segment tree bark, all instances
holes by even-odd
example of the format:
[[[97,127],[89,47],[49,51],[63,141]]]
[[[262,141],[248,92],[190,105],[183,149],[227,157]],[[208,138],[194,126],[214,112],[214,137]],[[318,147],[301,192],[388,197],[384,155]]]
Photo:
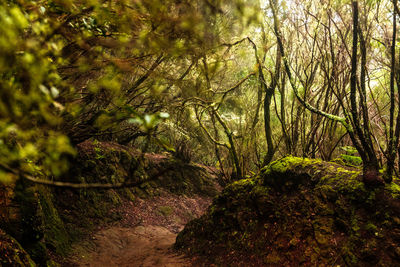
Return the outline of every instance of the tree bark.
[[[394,0],[393,5],[394,5],[393,16],[393,30],[391,52],[391,61],[390,84],[390,110],[389,133],[389,142],[387,152],[388,155],[387,160],[387,169],[384,177],[386,182],[388,183],[392,182],[392,177],[394,169],[394,165],[396,157],[396,148],[398,144],[399,134],[398,125],[399,127],[399,118],[400,114],[399,112],[396,127],[396,132],[394,137],[394,122],[395,100],[395,95],[394,88],[396,65],[396,58],[395,60],[396,54],[395,46],[396,40],[396,13],[395,9],[397,1]]]

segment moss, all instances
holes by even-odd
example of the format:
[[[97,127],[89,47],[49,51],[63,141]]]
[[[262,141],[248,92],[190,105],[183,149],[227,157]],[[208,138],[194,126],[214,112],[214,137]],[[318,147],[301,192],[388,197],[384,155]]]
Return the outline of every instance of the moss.
[[[365,201],[366,203],[370,205],[374,205],[376,201],[376,193],[375,191],[371,191],[368,197]]]
[[[52,260],[50,260],[46,263],[46,267],[61,267],[62,265]]]
[[[330,185],[326,185],[324,184],[319,187],[319,188],[321,196],[326,200],[333,201],[335,201],[336,200],[338,196],[338,192]]]
[[[365,226],[365,230],[370,231],[368,232],[376,233],[378,229],[376,225],[371,222],[368,222]]]
[[[336,163],[340,165],[345,166],[346,164],[343,160],[342,158],[336,158],[332,160],[331,161],[331,162]]]
[[[279,264],[281,262],[281,258],[277,252],[275,251],[273,251],[273,252],[267,255],[266,259],[266,263],[269,264]]]
[[[99,147],[95,147],[94,150],[96,153],[96,159],[103,159],[105,158],[105,154],[104,156],[102,149]]]
[[[133,194],[131,189],[127,188],[125,188],[124,191],[124,195],[127,199],[131,201],[135,201],[136,199],[135,195]]]
[[[316,242],[317,240],[318,245],[328,245],[330,242],[330,236],[323,233],[319,231],[317,231],[313,234],[315,235]]]
[[[147,196],[147,194],[141,189],[137,187],[134,187],[133,190],[134,194],[141,198],[146,198]]]
[[[162,206],[158,207],[158,211],[161,212],[159,213],[166,217],[170,216],[173,212],[173,208],[169,206]]]
[[[37,242],[29,244],[24,244],[24,247],[27,252],[28,252],[30,256],[39,266],[44,265],[49,261],[48,253],[47,248],[45,243],[41,241],[40,241],[38,242]]]
[[[396,199],[400,199],[400,186],[399,184],[400,182],[398,178],[394,178],[394,179],[390,184],[386,184],[385,189],[390,193],[392,197]]]
[[[269,165],[267,166],[263,169],[265,175],[271,172],[280,173],[284,173],[288,171],[292,170],[298,167],[303,167],[303,168],[308,166],[321,163],[322,161],[319,159],[300,158],[298,157],[288,156],[286,157],[281,159],[273,162]]]
[[[354,266],[367,266],[370,262],[375,264],[378,255],[385,255],[385,266],[398,266],[400,261],[385,250],[385,246],[397,243],[400,238],[400,229],[393,229],[394,225],[398,225],[395,214],[398,209],[397,205],[390,196],[398,192],[397,184],[386,186],[386,190],[372,190],[365,187],[359,170],[317,160],[288,157],[272,163],[263,169],[262,175],[253,179],[244,179],[227,186],[218,198],[214,201],[207,214],[188,225],[177,237],[177,247],[183,247],[191,251],[213,256],[216,260],[210,263],[221,262],[224,257],[234,261],[238,259],[234,254],[240,254],[243,258],[243,265],[252,265],[253,259],[257,264],[261,261],[270,265],[283,265],[298,264],[300,259],[302,263],[308,263],[321,266],[345,265]],[[377,246],[376,239],[387,245]],[[387,208],[390,203],[393,210]],[[388,232],[399,233],[394,235]]]
[[[239,189],[243,187],[254,186],[255,184],[255,183],[254,179],[248,178],[246,179],[242,179],[235,182],[230,185],[229,186],[230,189],[235,190],[241,190]]]
[[[343,160],[346,165],[351,166],[361,166],[362,164],[362,159],[360,157],[356,156],[348,155],[344,154],[340,154],[342,155],[340,156]]]
[[[121,198],[120,194],[114,190],[108,190],[107,192],[106,190],[106,195],[111,202],[112,204],[116,206],[121,204],[122,201]]]
[[[351,196],[355,200],[359,199],[360,195],[365,195],[368,191],[362,181],[361,176],[361,171],[356,171],[348,170],[341,167],[330,166],[332,169],[327,175],[323,176],[321,180],[323,189],[322,191],[326,192],[330,191],[339,192]],[[328,189],[329,186],[332,189]]]
[[[293,191],[299,186],[312,183],[318,182],[319,177],[323,175],[323,172],[321,168],[323,164],[322,160],[318,159],[312,159],[295,157],[289,156],[273,162],[262,170],[262,178],[261,180],[264,185],[268,185],[280,190],[287,191]],[[330,168],[331,166],[327,166]]]
[[[352,252],[354,249],[347,246],[343,246],[341,249],[341,254],[343,258],[345,263],[349,266],[353,266],[358,263],[358,259],[356,255]]]
[[[70,241],[68,234],[62,221],[59,216],[57,209],[54,207],[51,193],[48,188],[42,186],[38,186],[38,195],[40,212],[40,216],[42,220],[44,228],[44,236],[46,244],[52,248],[57,254],[61,255],[65,255],[68,250]]]
[[[0,266],[27,266],[34,267],[37,265],[33,261],[29,255],[15,239],[8,235],[2,230],[0,228]]]
[[[12,201],[13,206],[18,207],[15,212],[15,214],[4,227],[5,231],[16,239],[24,248],[31,257],[37,264],[42,265],[46,263],[48,257],[45,245],[42,242],[44,233],[44,228],[42,220],[42,215],[38,211],[40,210],[39,201],[37,196],[36,187],[29,183],[25,180],[19,179],[16,184],[14,190],[14,197]]]

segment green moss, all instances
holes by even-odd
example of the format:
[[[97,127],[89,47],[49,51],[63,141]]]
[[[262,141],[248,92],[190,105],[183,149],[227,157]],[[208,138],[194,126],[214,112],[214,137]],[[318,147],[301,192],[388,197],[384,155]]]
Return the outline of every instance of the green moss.
[[[141,198],[146,198],[147,196],[147,195],[143,190],[138,187],[134,187],[133,190],[134,194]]]
[[[8,235],[0,229],[0,266],[26,266],[35,267],[36,265],[32,260],[30,256],[15,239]]]
[[[124,195],[127,199],[131,201],[135,201],[136,199],[135,195],[133,194],[131,189],[129,188],[125,188],[124,191]]]
[[[323,192],[328,193],[330,192],[332,196],[334,192],[339,192],[351,196],[352,199],[357,200],[360,196],[364,196],[368,191],[362,181],[361,176],[361,171],[356,171],[348,170],[341,167],[329,166],[332,168],[326,175],[321,178],[321,188]],[[330,189],[327,187],[331,187]]]
[[[173,212],[173,208],[169,206],[160,206],[159,208],[158,206],[158,210],[163,216],[167,217],[170,216]]]
[[[394,244],[398,241],[392,240],[392,235],[384,230],[393,231],[393,225],[400,225],[400,220],[392,213],[399,209],[387,191],[400,197],[400,187],[397,182],[386,186],[385,190],[371,190],[364,186],[360,170],[318,160],[288,157],[274,162],[264,168],[259,178],[241,180],[226,187],[219,197],[215,199],[207,214],[186,227],[178,236],[177,241],[178,247],[183,247],[202,254],[215,256],[215,251],[221,251],[220,259],[229,255],[232,250],[236,253],[249,252],[250,258],[255,257],[269,265],[280,265],[284,262],[298,264],[301,255],[301,261],[320,266],[346,265],[353,266],[364,266],[371,261],[374,265],[378,254],[383,252],[384,246],[376,246],[376,239],[387,244]],[[397,259],[385,253],[391,263],[397,263]],[[396,240],[400,237],[400,230],[396,230]],[[394,211],[388,209],[390,204]],[[227,256],[234,260],[238,258]],[[389,241],[383,240],[384,236]]]
[[[336,158],[332,160],[331,161],[331,162],[344,166],[347,164],[343,161],[344,160],[340,158]]]
[[[324,184],[320,186],[319,189],[322,197],[327,200],[331,200],[334,201],[337,197],[338,192],[330,185],[324,185]]]
[[[359,156],[355,156],[343,154],[342,153],[340,157],[343,159],[343,160],[346,165],[355,166],[361,166],[362,164],[362,160]]]
[[[287,157],[277,160],[271,163],[267,166],[263,168],[264,174],[268,174],[272,172],[277,173],[284,173],[288,171],[292,170],[298,167],[303,167],[303,168],[311,165],[318,164],[322,162],[320,159],[314,159],[295,157],[291,156],[287,156]]]
[[[38,186],[38,193],[39,205],[41,216],[44,228],[44,234],[46,245],[50,246],[57,254],[61,255],[65,255],[69,247],[69,237],[64,225],[58,214],[58,212],[53,204],[51,193],[47,187]]]
[[[377,232],[378,229],[376,225],[371,222],[368,222],[365,226],[365,230],[366,230],[373,233]]]
[[[229,188],[232,188],[234,190],[240,190],[241,187],[254,186],[255,182],[254,179],[250,178],[246,178],[248,179],[243,179],[236,181],[230,185],[229,184]]]
[[[269,264],[279,264],[281,260],[281,258],[277,252],[275,251],[273,251],[273,252],[267,255],[266,259],[266,263]]]
[[[256,197],[258,198],[263,197],[268,198],[271,190],[270,188],[265,186],[259,185],[257,187],[256,185],[252,191],[252,194]]]
[[[314,236],[315,234],[315,238],[318,243],[318,245],[328,245],[330,241],[330,235],[327,235],[319,231],[315,231]]]
[[[103,153],[102,149],[99,147],[95,147],[94,150],[96,154],[96,159],[103,159],[107,157],[103,154]]]
[[[385,189],[390,193],[393,198],[400,199],[400,189],[399,180],[400,179],[396,178],[389,184],[386,184]]]
[[[108,190],[107,192],[106,190],[106,194],[109,199],[113,205],[120,205],[122,201],[119,193],[114,190]]]
[[[61,267],[61,264],[58,263],[52,260],[50,260],[46,263],[46,267]]]
[[[343,246],[341,249],[341,253],[344,260],[347,266],[348,265],[354,265],[358,263],[358,259],[356,255],[353,253],[354,249],[347,246]]]

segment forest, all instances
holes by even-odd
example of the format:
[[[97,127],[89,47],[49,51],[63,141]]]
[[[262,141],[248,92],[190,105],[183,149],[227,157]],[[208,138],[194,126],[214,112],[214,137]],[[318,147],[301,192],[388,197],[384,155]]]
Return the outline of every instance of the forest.
[[[120,0],[0,0],[0,266],[400,266],[400,58],[399,43],[400,6],[397,0]]]

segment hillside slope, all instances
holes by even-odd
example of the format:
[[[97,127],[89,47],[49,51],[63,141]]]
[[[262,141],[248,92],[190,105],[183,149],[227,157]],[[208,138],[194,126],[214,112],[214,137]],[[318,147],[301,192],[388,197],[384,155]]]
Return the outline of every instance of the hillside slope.
[[[178,236],[175,247],[179,250],[208,259],[198,263],[206,265],[214,263],[221,266],[400,266],[400,187],[397,180],[390,185],[373,190],[366,188],[362,182],[359,170],[347,168],[337,164],[302,158],[287,157],[272,163],[256,178],[241,180],[226,187],[209,208],[207,213],[200,218],[190,222]]]

